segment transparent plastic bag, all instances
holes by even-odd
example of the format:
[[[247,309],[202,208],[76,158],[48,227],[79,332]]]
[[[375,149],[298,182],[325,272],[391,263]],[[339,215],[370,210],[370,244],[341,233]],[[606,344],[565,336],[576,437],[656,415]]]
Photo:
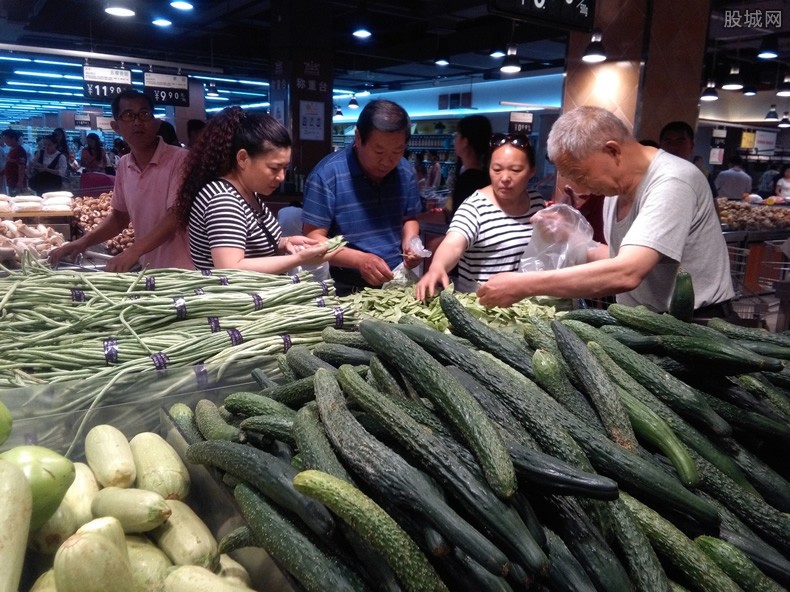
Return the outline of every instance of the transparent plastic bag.
[[[592,240],[593,228],[577,209],[565,204],[555,204],[535,214],[531,221],[534,228],[532,237],[522,256],[519,266],[519,272],[558,269],[585,263],[587,258],[587,250],[599,244]]]
[[[421,278],[421,270],[422,264],[412,269],[407,268],[404,262],[402,262],[392,270],[394,278],[382,285],[382,288],[401,287],[410,285],[416,283]],[[424,259],[431,256],[432,252],[426,249],[420,238],[415,236],[409,242],[409,249]]]

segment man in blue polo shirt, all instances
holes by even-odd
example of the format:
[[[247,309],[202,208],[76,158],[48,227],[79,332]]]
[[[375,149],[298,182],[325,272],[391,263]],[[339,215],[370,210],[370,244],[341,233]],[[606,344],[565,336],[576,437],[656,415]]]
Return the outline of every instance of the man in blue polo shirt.
[[[410,119],[402,107],[388,100],[374,100],[367,104],[358,117],[353,145],[327,156],[318,163],[305,181],[302,219],[304,235],[319,240],[342,234],[349,244],[332,257],[330,270],[339,296],[367,287],[377,287],[393,278],[392,270],[403,261],[410,269],[422,261],[408,246],[411,239],[419,235],[419,225],[416,216],[422,208],[413,167],[404,157],[410,133]]]

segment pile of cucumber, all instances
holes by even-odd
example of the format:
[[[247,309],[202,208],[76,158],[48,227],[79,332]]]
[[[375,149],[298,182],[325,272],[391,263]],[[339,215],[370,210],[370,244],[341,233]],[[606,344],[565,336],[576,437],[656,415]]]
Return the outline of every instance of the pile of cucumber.
[[[504,331],[484,324],[447,291],[439,299],[452,333],[444,333],[406,316],[396,324],[364,319],[355,331],[323,330],[324,343],[311,350],[296,345],[280,358],[280,380],[273,382],[262,372],[253,373],[262,390],[230,394],[219,406],[205,400],[192,409],[178,404],[169,411],[188,443],[187,462],[215,467],[232,492],[247,523],[218,542],[222,552],[247,546],[263,547],[300,590],[476,591],[539,590],[570,591],[778,591],[790,586],[790,485],[782,452],[790,441],[790,372],[781,361],[790,350],[790,338],[715,321],[708,328],[643,309],[611,305],[608,310],[575,311],[558,320],[535,319]]]

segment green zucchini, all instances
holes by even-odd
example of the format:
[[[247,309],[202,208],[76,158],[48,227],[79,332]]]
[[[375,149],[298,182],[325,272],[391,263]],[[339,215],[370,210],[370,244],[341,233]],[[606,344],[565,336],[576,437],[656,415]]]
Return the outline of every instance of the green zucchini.
[[[418,512],[451,542],[461,547],[494,574],[506,574],[510,565],[506,555],[450,508],[436,492],[436,488],[425,475],[365,431],[347,408],[335,375],[320,369],[314,377],[316,384],[316,399],[322,423],[335,450],[354,474],[372,488],[383,492],[397,504]]]
[[[361,349],[369,349],[369,346],[363,336],[357,331],[338,329],[332,326],[326,326],[321,332],[321,337],[325,343],[340,344]]]
[[[439,406],[453,427],[461,434],[482,467],[487,481],[496,494],[507,500],[516,490],[516,478],[511,459],[496,427],[474,397],[434,358],[400,331],[393,325],[366,320],[359,323],[359,330],[379,355],[412,378],[415,388],[435,405]]]
[[[278,440],[292,446],[296,444],[293,435],[293,426],[294,416],[287,416],[271,413],[273,414],[258,415],[245,418],[240,425],[240,429],[247,433],[252,432],[260,435],[267,439]]]
[[[257,546],[254,536],[248,525],[242,525],[230,531],[220,538],[218,545],[218,552],[220,555],[232,552],[241,548]]]
[[[573,446],[583,448],[582,461],[566,457],[563,448],[556,451],[546,449],[543,442],[538,440],[547,452],[590,472],[590,461],[599,472],[616,480],[621,487],[636,489],[662,506],[670,505],[692,515],[702,523],[712,528],[718,527],[719,518],[715,508],[686,489],[676,480],[651,463],[621,448],[585,424],[551,398],[527,378],[515,371],[509,372],[472,350],[454,343],[438,331],[409,325],[398,325],[399,329],[417,341],[445,364],[455,364],[474,376],[491,391],[497,394],[515,416],[538,437],[538,429],[548,442],[557,441],[558,434],[572,436]]]
[[[650,408],[635,397],[623,383],[629,381],[622,375],[626,374],[614,362],[600,345],[591,341],[588,345],[593,354],[613,380],[618,386],[619,396],[637,435],[645,440],[660,450],[669,458],[682,482],[688,487],[694,487],[698,484],[699,476],[693,461],[684,446],[669,425]]]
[[[611,514],[615,538],[626,567],[637,592],[670,592],[671,584],[656,554],[644,532],[639,526],[631,513],[622,500],[618,499],[608,503],[607,507]]]
[[[790,347],[790,336],[780,333],[776,333],[760,328],[747,327],[734,324],[720,318],[713,318],[708,321],[707,326],[733,339],[747,340],[763,342],[785,347]]]
[[[336,376],[343,390],[364,409],[375,416],[394,439],[416,459],[423,469],[433,476],[472,514],[498,539],[505,541],[515,554],[513,559],[523,563],[533,571],[538,573],[547,569],[547,559],[514,509],[504,504],[478,475],[471,473],[439,437],[416,422],[394,404],[391,400],[369,388],[362,379],[358,377],[350,366],[342,366]]]
[[[715,340],[708,337],[696,337],[681,335],[663,335],[658,338],[662,348],[670,356],[683,361],[700,362],[708,364],[720,364],[728,369],[730,373],[736,373],[740,369],[745,372],[762,370],[774,372],[782,369],[783,363],[778,359],[766,357],[739,346],[734,342],[725,338]]]
[[[381,507],[355,487],[343,480],[319,471],[309,470],[297,474],[294,478],[294,486],[298,491],[315,499],[328,507],[373,547],[385,557],[399,580],[407,591],[415,592],[448,590],[438,575],[414,542]],[[358,378],[352,369],[351,375]]]
[[[532,364],[536,382],[549,394],[556,400],[581,419],[594,426],[599,426],[603,429],[600,419],[587,400],[571,383],[559,359],[549,351],[537,348],[533,355]]]
[[[596,588],[584,569],[565,544],[560,536],[546,528],[547,548],[550,560],[550,568],[548,578],[553,590],[560,592],[595,592]]]
[[[600,363],[581,339],[569,329],[556,321],[552,321],[551,325],[563,357],[576,374],[594,405],[609,437],[617,444],[630,451],[635,451],[638,447],[634,432],[616,389]]]
[[[312,376],[318,368],[331,369],[332,365],[315,356],[307,346],[303,345],[296,345],[289,348],[285,355],[289,366],[298,378],[302,378]]]
[[[371,359],[375,354],[371,351],[343,344],[329,343],[318,343],[312,350],[314,356],[322,360],[335,367],[345,364],[356,365],[368,365]]]
[[[684,574],[703,592],[740,592],[740,588],[683,533],[656,512],[627,494],[623,494],[621,498],[660,555],[666,559],[670,564]]]
[[[264,451],[250,446],[224,441],[205,441],[188,446],[185,457],[192,463],[210,465],[226,472],[259,490],[280,507],[287,509],[297,515],[309,529],[319,536],[327,539],[333,534],[335,523],[328,511],[320,504],[294,490],[292,478],[298,471],[282,460]]]
[[[630,579],[621,563],[575,498],[564,496],[550,496],[548,500],[558,529],[558,533],[576,559],[577,559],[597,589],[609,592],[628,592],[632,590]]]
[[[224,440],[236,442],[243,442],[245,438],[244,434],[235,426],[228,423],[222,416],[220,411],[214,402],[207,399],[201,399],[196,403],[195,410],[195,420],[198,428],[202,436],[207,440]]]
[[[645,357],[631,350],[606,334],[588,325],[574,321],[564,321],[562,322],[585,341],[594,341],[603,347],[609,356],[625,371],[677,412],[702,423],[715,434],[721,436],[731,435],[731,426],[714,411],[700,394],[650,361]],[[687,324],[673,318],[678,323]]]
[[[657,313],[644,306],[627,306],[615,303],[608,306],[607,311],[618,320],[621,324],[647,333],[659,335],[678,335],[694,337],[706,337],[715,339],[719,335],[715,330],[698,324],[684,322],[668,314]]]
[[[181,402],[172,404],[167,413],[171,420],[188,445],[205,439],[201,433],[197,425],[194,411],[187,405]]]
[[[695,296],[692,278],[690,273],[683,268],[679,268],[675,279],[675,283],[670,301],[669,314],[681,321],[690,323],[693,318],[695,300]]]
[[[531,364],[531,352],[523,341],[518,341],[487,325],[467,311],[463,304],[449,292],[445,290],[440,293],[439,299],[442,310],[450,322],[450,327],[453,334],[467,339],[478,348],[492,354],[527,376],[533,376]]]
[[[757,592],[780,592],[784,589],[760,571],[756,565],[741,551],[736,547],[718,538],[705,535],[696,537],[695,542],[709,558],[717,564],[731,579],[745,590]]]
[[[278,564],[296,579],[306,592],[325,592],[329,590],[336,592],[361,592],[366,589],[360,577],[335,558],[327,555],[312,543],[303,533],[281,514],[258,492],[243,482],[234,489],[234,495],[243,516],[253,533],[256,541]]]
[[[321,423],[316,403],[312,402],[299,409],[293,422],[293,431],[296,444],[306,468],[320,470],[350,482],[351,479],[346,470],[340,462],[332,448]]]
[[[223,405],[227,410],[236,415],[247,417],[268,414],[274,414],[293,419],[296,412],[286,405],[270,397],[255,393],[242,391],[228,394],[223,401]]]
[[[618,325],[621,323],[605,309],[593,308],[579,308],[563,313],[561,318],[571,320],[576,320],[596,327],[600,327],[606,325]]]

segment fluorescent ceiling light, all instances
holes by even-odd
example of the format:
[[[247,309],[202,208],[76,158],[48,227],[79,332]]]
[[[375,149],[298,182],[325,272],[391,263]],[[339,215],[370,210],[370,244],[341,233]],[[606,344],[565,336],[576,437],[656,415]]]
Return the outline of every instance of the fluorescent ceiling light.
[[[356,27],[352,33],[353,36],[359,39],[367,39],[371,37],[373,33],[366,27],[362,25]]]
[[[270,86],[269,82],[262,81],[244,80],[240,79],[236,81],[241,84],[253,85],[262,86]]]
[[[192,10],[194,7],[192,3],[185,1],[170,1],[170,6],[179,10],[183,10],[185,11]]]
[[[489,54],[491,58],[499,59],[505,57],[506,54],[507,53],[500,48],[497,48],[492,50]]]
[[[81,63],[69,62],[58,61],[54,60],[38,59],[34,59],[33,62],[40,64],[53,65],[60,66],[75,67],[82,68],[83,65]]]
[[[25,82],[17,81],[7,81],[7,84],[12,85],[18,86],[35,87],[41,87],[45,88],[49,86],[48,84],[40,83]]]
[[[113,16],[126,18],[134,16],[136,14],[129,1],[121,0],[114,0],[105,3],[105,12]]]
[[[213,81],[220,82],[237,83],[241,81],[232,78],[212,76],[202,75],[192,75],[191,77],[195,79]]]
[[[61,79],[65,77],[60,74],[53,73],[47,72],[40,72],[21,70],[15,70],[13,73],[16,75],[29,76],[47,78],[56,78]]]
[[[11,56],[0,56],[0,60],[4,61],[25,62],[32,62],[32,60],[28,58],[22,58]]]
[[[165,18],[156,18],[151,21],[155,26],[162,27],[169,27],[172,25],[172,21],[169,20]]]
[[[436,65],[444,67],[444,66],[448,66],[450,64],[449,60],[445,57],[438,57],[434,62]]]

